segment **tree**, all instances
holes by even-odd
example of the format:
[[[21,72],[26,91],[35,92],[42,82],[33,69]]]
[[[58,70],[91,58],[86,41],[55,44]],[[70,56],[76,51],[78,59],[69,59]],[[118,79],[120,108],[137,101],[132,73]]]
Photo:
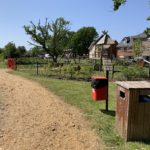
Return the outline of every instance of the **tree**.
[[[118,10],[121,5],[127,1],[125,0],[112,0],[114,4],[114,11]]]
[[[10,42],[6,45],[5,45],[4,49],[3,53],[4,51],[4,58],[16,58],[17,54],[16,56],[16,49],[17,51],[15,44],[11,42]]]
[[[41,55],[42,50],[38,47],[34,47],[32,48],[28,51],[28,55],[31,57],[37,57],[40,53]]]
[[[25,55],[27,50],[26,49],[24,46],[18,46],[16,50],[17,57],[21,57]]]
[[[49,23],[47,18],[44,25],[41,25],[40,20],[36,26],[31,20],[31,25],[27,26],[24,26],[25,32],[29,35],[30,35],[33,42],[34,43],[28,42],[33,45],[41,48],[51,56],[54,62],[58,62],[57,61],[58,56],[62,53],[63,49],[66,47],[68,39],[69,30],[69,26],[70,22],[65,20],[64,18],[60,17],[50,23]]]
[[[3,48],[0,48],[0,54],[3,53]]]
[[[146,33],[147,37],[150,37],[150,28],[148,28],[150,27],[146,28],[144,32]],[[150,21],[150,16],[146,18],[148,19],[146,20]]]
[[[91,43],[98,35],[98,34],[95,28],[93,27],[82,27],[84,28],[80,28],[73,36],[71,40],[71,45],[70,43],[71,47],[69,47],[73,49],[73,53],[76,54],[80,55],[81,57],[84,54],[88,54],[89,52],[89,50],[88,49]]]
[[[136,56],[137,57],[141,55],[143,51],[142,43],[141,39],[137,39],[135,40],[134,40],[133,44],[132,48],[133,46],[133,50],[134,56]]]

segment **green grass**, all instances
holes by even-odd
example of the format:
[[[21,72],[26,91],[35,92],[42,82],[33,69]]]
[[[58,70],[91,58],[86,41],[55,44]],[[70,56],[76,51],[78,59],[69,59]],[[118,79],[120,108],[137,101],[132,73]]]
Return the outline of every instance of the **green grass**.
[[[111,150],[111,149],[120,150],[148,150],[150,149],[150,145],[145,143],[139,142],[124,142],[124,141],[117,133],[115,126],[115,120],[116,94],[116,84],[112,82],[109,85],[109,110],[108,114],[105,110],[105,101],[97,102],[92,101],[91,96],[91,87],[89,82],[70,81],[68,80],[60,80],[43,77],[35,76],[31,75],[29,72],[24,73],[15,71],[12,73],[15,74],[20,75],[29,79],[34,80],[38,82],[43,86],[47,88],[57,95],[61,97],[61,99],[65,101],[65,102],[77,107],[78,108],[84,113],[89,122],[91,122],[91,127],[94,128],[99,136],[104,142],[106,146],[106,149]]]
[[[0,68],[6,68],[6,66],[5,62],[0,61]]]

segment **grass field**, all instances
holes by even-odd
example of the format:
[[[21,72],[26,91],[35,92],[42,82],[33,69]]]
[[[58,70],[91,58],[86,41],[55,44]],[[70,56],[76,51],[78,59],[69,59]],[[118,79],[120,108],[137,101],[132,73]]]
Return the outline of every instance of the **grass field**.
[[[82,82],[76,81],[62,80],[47,78],[46,77],[34,76],[29,73],[30,72],[26,73],[14,71],[13,74],[21,75],[22,76],[40,83],[42,85],[50,90],[60,97],[66,102],[70,104],[75,106],[81,110],[85,116],[91,123],[91,127],[97,131],[98,136],[100,136],[104,142],[106,146],[106,149],[111,150],[111,149],[120,150],[149,150],[150,148],[150,144],[141,142],[124,142],[124,140],[118,135],[116,130],[115,127],[115,117],[116,97],[116,84],[112,82],[109,85],[109,112],[105,112],[105,101],[97,102],[92,101],[91,96],[91,89],[90,82]]]

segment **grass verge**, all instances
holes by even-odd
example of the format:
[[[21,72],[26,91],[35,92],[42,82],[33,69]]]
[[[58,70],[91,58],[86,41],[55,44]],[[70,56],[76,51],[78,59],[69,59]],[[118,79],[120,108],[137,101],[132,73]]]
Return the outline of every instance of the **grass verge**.
[[[92,101],[91,98],[91,90],[90,83],[88,82],[71,81],[67,80],[61,80],[48,78],[44,77],[34,76],[29,73],[26,73],[14,71],[13,74],[20,75],[27,78],[38,82],[43,86],[47,88],[62,98],[65,102],[75,106],[81,110],[85,115],[87,119],[91,122],[92,128],[94,128],[97,132],[97,133],[104,142],[106,146],[106,149],[111,150],[111,149],[116,150],[148,150],[150,149],[150,145],[142,142],[124,142],[124,141],[117,133],[115,127],[115,115],[116,97],[115,93],[116,88],[116,84],[112,82],[109,85],[109,112],[105,112],[105,101],[97,102]]]

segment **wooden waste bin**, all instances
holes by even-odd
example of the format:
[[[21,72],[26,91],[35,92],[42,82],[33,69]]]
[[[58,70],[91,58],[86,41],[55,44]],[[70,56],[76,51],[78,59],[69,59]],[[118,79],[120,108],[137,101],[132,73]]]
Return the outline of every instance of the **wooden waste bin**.
[[[141,141],[150,141],[150,82],[146,81],[119,81],[115,83],[117,83],[117,98],[116,117],[116,127],[121,136],[127,141],[134,141],[132,140]]]

